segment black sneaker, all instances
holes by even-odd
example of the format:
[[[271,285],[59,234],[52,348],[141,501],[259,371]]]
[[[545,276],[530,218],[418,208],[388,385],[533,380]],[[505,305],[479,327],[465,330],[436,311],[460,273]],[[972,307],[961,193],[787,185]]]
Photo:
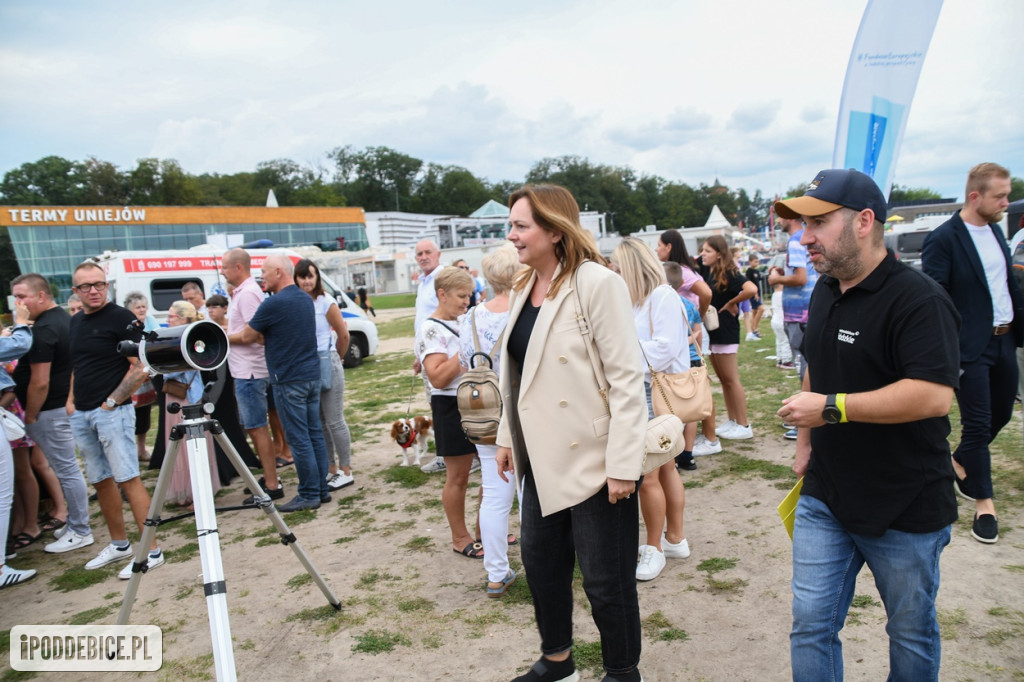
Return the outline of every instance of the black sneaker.
[[[512,682],[577,682],[579,675],[576,670],[572,654],[564,661],[557,662],[543,657],[533,664],[530,670],[525,674],[515,678]]]
[[[692,455],[687,459],[684,459],[683,455],[677,455],[675,458],[675,464],[677,469],[692,471],[697,469],[696,461]]]
[[[278,488],[274,490],[267,489],[264,478],[260,477],[259,483],[265,494],[268,495],[271,500],[279,500],[284,498],[284,494],[283,485],[279,482]],[[255,506],[255,496],[251,494],[249,496],[243,499],[242,504],[248,506]],[[244,493],[250,493],[250,489],[248,487],[244,489]]]
[[[993,544],[997,542],[998,538],[998,523],[996,517],[991,514],[984,514],[980,515],[975,514],[971,533],[972,537],[980,542],[988,544]]]

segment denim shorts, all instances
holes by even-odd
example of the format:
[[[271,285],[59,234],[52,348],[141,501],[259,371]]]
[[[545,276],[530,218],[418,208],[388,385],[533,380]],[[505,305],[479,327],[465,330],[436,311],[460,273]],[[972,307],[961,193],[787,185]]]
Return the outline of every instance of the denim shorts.
[[[139,477],[138,454],[134,435],[135,423],[135,408],[129,403],[111,410],[97,409],[74,412],[71,416],[72,433],[80,453],[83,457],[87,476],[91,484],[113,477],[116,483],[120,483]]]
[[[234,379],[235,394],[240,420],[244,428],[248,430],[264,427],[268,425],[267,415],[268,411],[268,394],[270,390],[270,378],[260,378]]]

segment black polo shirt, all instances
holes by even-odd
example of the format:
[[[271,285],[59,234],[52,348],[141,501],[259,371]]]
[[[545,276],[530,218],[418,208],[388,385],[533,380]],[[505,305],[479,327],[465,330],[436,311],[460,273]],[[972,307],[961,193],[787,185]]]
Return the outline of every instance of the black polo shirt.
[[[70,324],[70,338],[74,379],[73,387],[75,408],[83,411],[99,408],[122,381],[130,368],[128,359],[118,354],[117,347],[121,340],[137,340],[138,334],[129,330],[128,326],[136,319],[133,313],[113,303],[108,303],[91,315],[84,312],[72,316]]]
[[[960,318],[946,292],[929,277],[898,262],[891,252],[862,282],[841,294],[837,279],[823,274],[812,292],[803,347],[813,392],[824,394],[872,391],[907,378],[958,387],[959,354],[958,341]],[[849,423],[817,427],[811,430],[812,455],[801,493],[822,500],[849,532],[881,537],[888,528],[905,532],[933,532],[950,524],[958,518],[948,437],[951,429],[947,416],[897,424]]]

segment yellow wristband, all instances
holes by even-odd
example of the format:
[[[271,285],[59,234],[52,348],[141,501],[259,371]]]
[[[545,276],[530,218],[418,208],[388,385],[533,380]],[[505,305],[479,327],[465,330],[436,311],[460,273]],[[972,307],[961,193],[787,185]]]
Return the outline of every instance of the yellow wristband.
[[[845,393],[836,393],[836,405],[840,412],[840,423],[846,423],[849,421],[847,417],[845,405],[847,394]]]

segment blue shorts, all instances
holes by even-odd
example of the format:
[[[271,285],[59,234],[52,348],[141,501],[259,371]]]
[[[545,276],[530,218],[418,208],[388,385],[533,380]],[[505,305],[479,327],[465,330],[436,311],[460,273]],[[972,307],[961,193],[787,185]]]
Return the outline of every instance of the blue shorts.
[[[129,402],[110,411],[99,408],[84,411],[78,410],[71,415],[71,428],[77,447],[84,460],[86,473],[91,484],[113,477],[118,484],[140,476],[138,454],[134,433],[135,427],[135,409]]]
[[[267,414],[268,410],[268,395],[270,388],[270,378],[258,378],[240,379],[236,378],[234,382],[235,394],[241,424],[247,431],[268,426]]]
[[[751,306],[750,299],[739,302],[739,313],[746,313],[751,312]]]

